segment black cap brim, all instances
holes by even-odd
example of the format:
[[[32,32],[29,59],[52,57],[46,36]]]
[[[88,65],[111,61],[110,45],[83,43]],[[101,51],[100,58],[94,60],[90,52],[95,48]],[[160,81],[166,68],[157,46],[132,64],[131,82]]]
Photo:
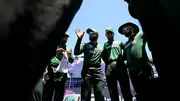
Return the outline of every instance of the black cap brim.
[[[123,27],[128,26],[133,26],[131,27],[135,28],[136,32],[138,33],[139,32],[139,28],[136,24],[129,22],[127,23],[126,23],[122,25],[118,28],[118,31],[119,33],[124,35],[124,33],[122,31]]]

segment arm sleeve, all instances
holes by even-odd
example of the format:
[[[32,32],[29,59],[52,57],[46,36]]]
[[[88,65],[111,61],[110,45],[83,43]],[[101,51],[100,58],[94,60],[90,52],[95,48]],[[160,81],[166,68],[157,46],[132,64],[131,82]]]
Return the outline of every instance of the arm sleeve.
[[[78,39],[76,44],[75,47],[74,51],[74,55],[79,55],[83,53],[84,52],[84,48],[85,44],[83,44],[85,43],[81,44],[82,39]]]
[[[102,54],[101,55],[102,59],[104,62],[105,64],[107,62],[105,56],[106,56],[105,53],[105,45],[104,43]]]
[[[143,53],[145,50],[145,46],[146,42],[144,34],[141,32],[137,34],[139,35],[137,37],[135,49],[133,51],[137,52],[136,53],[137,59],[141,59],[143,57]]]

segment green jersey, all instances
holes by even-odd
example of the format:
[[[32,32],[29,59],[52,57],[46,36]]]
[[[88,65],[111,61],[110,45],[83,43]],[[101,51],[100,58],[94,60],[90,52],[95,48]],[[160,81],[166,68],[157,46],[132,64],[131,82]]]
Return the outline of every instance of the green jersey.
[[[119,55],[122,55],[123,49],[124,51],[124,43],[120,41],[116,41],[112,40],[113,41],[109,41],[104,44],[104,47],[102,57],[105,63],[107,64],[113,61],[116,61]]]
[[[90,43],[81,44],[81,40],[83,39],[78,39],[75,47],[74,52],[75,55],[79,55],[83,53],[84,53],[84,60],[82,73],[84,70],[89,70],[90,68],[88,67],[95,67],[97,68],[93,68],[97,71],[101,71],[101,57],[103,49],[103,47],[99,44],[94,45],[93,43],[89,42]]]
[[[146,40],[142,32],[139,32],[134,38],[133,40],[128,40],[125,45],[125,57],[127,61],[127,65],[129,69],[130,72],[134,70],[137,70],[149,65],[150,65],[149,60],[147,56],[146,49],[145,51]]]

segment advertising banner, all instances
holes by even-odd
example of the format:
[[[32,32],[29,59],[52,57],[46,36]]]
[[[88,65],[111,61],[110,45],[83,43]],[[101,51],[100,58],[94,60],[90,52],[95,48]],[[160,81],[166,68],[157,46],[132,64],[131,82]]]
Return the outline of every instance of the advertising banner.
[[[81,97],[80,94],[81,88],[74,88],[72,89],[66,90],[65,94],[64,101],[81,101]],[[105,101],[111,101],[109,94],[108,88],[104,88],[104,93]],[[120,101],[124,101],[123,97],[121,93],[120,88],[119,89],[119,99]],[[92,89],[91,100],[91,101],[95,101],[93,91]],[[133,97],[133,101],[135,101],[135,97]],[[132,93],[134,92],[133,90]]]

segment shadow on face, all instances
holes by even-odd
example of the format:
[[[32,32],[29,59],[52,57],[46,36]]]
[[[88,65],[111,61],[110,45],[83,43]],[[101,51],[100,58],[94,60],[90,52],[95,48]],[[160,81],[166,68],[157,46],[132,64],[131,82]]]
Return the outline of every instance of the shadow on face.
[[[90,36],[89,34],[89,39],[90,41],[94,41],[98,39],[98,34],[91,34]]]
[[[113,39],[114,37],[114,33],[110,32],[107,32],[106,34],[106,38],[109,40]]]
[[[68,40],[69,37],[68,36],[64,36],[61,41],[63,44],[66,44]]]
[[[124,26],[122,29],[122,31],[127,38],[130,38],[136,34],[132,32],[134,32],[134,28],[131,26]]]

